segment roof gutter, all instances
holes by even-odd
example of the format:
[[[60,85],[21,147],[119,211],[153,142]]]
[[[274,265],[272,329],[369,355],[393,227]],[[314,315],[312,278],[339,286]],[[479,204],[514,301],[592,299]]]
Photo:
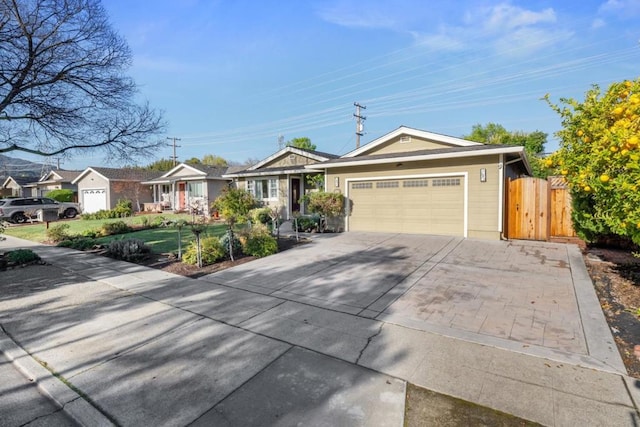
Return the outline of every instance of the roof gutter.
[[[467,151],[450,153],[430,154],[425,154],[416,156],[388,157],[376,159],[366,159],[358,160],[356,156],[353,161],[333,162],[326,162],[304,166],[308,169],[324,169],[334,167],[343,167],[382,164],[416,161],[445,159],[471,157],[511,153],[519,153],[528,170],[531,170],[524,156],[523,157],[524,148],[520,146],[491,149],[480,151]]]

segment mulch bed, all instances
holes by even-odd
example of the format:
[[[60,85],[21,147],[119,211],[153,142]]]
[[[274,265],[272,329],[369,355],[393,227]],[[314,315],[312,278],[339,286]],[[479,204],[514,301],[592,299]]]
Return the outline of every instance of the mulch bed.
[[[608,248],[588,247],[583,251],[585,261],[603,310],[629,375],[636,378],[640,378],[640,361],[634,353],[634,346],[640,345],[640,258],[634,256],[631,250]]]
[[[186,264],[174,258],[170,258],[166,256],[159,257],[155,255],[145,260],[138,263],[140,264],[168,272],[192,278],[197,278],[252,261],[255,257],[246,255],[236,256],[234,261],[228,260],[209,265],[199,268],[195,265]],[[298,241],[294,238],[278,238],[278,252],[282,252],[302,244],[309,243],[308,239],[301,239]]]

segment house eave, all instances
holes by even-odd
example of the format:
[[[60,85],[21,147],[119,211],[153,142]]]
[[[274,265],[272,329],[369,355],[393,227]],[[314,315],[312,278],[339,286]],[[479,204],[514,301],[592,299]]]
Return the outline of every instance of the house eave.
[[[320,170],[329,168],[385,164],[405,162],[411,162],[429,160],[437,160],[459,158],[484,156],[491,155],[513,153],[521,153],[520,157],[522,158],[528,170],[531,170],[524,155],[524,149],[520,146],[514,146],[512,147],[504,147],[479,151],[464,151],[452,153],[425,154],[419,155],[370,159],[362,159],[354,158],[353,161],[332,162],[330,161],[318,164],[306,165],[306,169]]]
[[[234,178],[239,178],[259,176],[277,176],[291,174],[295,174],[308,173],[309,171],[305,168],[293,169],[272,170],[268,171],[251,171],[240,173],[230,174],[226,174],[222,177],[231,179]]]

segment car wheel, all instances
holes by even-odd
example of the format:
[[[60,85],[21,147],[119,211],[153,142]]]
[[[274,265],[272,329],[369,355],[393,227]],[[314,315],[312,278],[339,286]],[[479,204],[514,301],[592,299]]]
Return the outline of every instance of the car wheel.
[[[22,213],[16,213],[12,215],[12,221],[19,224],[21,223],[25,223],[27,221],[27,217]]]
[[[64,211],[64,216],[67,218],[75,218],[77,214],[77,210],[73,208],[69,208]]]

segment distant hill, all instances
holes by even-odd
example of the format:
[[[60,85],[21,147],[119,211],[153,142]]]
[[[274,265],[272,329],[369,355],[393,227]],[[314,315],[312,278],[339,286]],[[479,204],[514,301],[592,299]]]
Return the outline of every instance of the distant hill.
[[[32,178],[36,181],[45,173],[52,169],[49,166],[17,158],[15,158],[0,154],[0,184],[9,176],[17,177]]]

